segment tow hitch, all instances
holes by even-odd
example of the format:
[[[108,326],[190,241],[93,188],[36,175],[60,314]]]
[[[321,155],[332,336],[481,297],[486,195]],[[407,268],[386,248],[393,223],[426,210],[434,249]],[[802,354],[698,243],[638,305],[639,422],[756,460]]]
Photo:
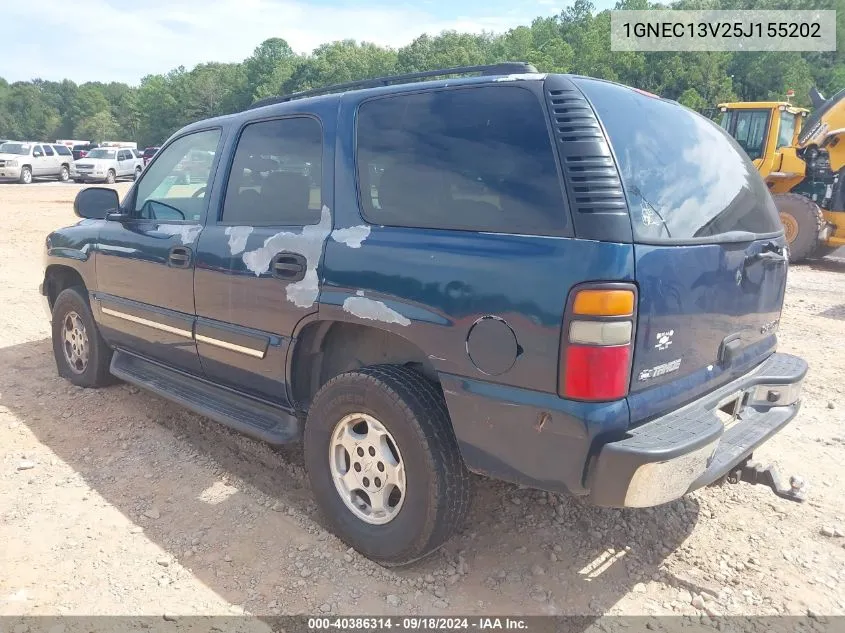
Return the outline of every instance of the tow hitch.
[[[763,467],[759,462],[753,462],[749,459],[739,465],[727,475],[727,482],[733,484],[744,482],[768,486],[777,496],[793,501],[802,502],[806,499],[806,482],[800,476],[790,476],[788,486],[774,464]]]

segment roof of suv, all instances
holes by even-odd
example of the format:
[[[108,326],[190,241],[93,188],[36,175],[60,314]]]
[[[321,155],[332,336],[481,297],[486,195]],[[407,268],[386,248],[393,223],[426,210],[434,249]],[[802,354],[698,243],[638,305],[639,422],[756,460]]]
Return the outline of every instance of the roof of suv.
[[[487,66],[458,67],[370,79],[334,85],[312,90],[259,100],[243,111],[199,121],[185,127],[184,131],[205,128],[211,124],[257,117],[267,113],[282,112],[300,108],[292,103],[300,104],[304,101],[310,104],[335,101],[348,92],[355,92],[367,96],[375,96],[415,90],[460,85],[469,85],[496,82],[526,80],[542,80],[547,74],[540,73],[531,65],[525,62],[503,62]],[[433,79],[446,76],[450,78]],[[482,73],[470,76],[470,73]],[[257,110],[262,112],[256,115]]]

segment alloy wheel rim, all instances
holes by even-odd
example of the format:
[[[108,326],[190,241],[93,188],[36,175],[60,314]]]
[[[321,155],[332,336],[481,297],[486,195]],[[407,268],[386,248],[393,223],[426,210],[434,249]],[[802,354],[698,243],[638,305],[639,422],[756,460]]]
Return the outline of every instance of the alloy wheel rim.
[[[66,314],[62,322],[61,339],[65,358],[71,370],[78,374],[82,374],[86,369],[89,361],[90,347],[86,328],[79,315],[74,310]]]
[[[373,416],[362,413],[354,413],[345,416],[337,423],[331,435],[329,450],[329,461],[332,478],[339,496],[347,507],[356,517],[369,524],[380,525],[388,523],[398,515],[404,503],[407,488],[404,462],[392,434]]]

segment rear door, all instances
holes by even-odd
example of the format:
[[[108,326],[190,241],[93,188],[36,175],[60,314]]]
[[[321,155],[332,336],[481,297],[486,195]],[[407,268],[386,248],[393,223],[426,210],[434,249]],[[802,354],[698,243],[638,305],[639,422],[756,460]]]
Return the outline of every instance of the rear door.
[[[322,165],[331,165],[324,143],[320,119],[304,114],[247,123],[240,133],[228,177],[220,217],[210,218],[198,243],[195,283],[197,347],[206,376],[213,381],[284,404],[288,401],[285,373],[286,355],[295,326],[304,317],[318,310],[318,271],[324,243],[331,229],[331,215],[322,198]],[[283,161],[311,162],[314,178],[282,170]],[[201,166],[205,156],[198,154],[194,170]]]
[[[703,117],[675,103],[608,82],[582,79],[578,82],[604,124],[620,170],[629,205],[634,234],[636,279],[639,286],[638,324],[629,403],[633,422],[665,412],[751,370],[775,350],[777,326],[783,302],[787,270],[786,243],[772,198],[747,154],[723,129]]]

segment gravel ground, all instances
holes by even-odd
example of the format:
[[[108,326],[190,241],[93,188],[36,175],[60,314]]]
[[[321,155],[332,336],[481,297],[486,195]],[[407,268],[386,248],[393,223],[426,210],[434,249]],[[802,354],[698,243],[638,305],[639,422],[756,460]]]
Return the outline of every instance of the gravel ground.
[[[813,617],[845,613],[845,483],[840,465],[845,444],[845,259],[834,259],[791,268],[779,349],[804,356],[811,366],[800,416],[755,455],[762,461],[777,461],[786,474],[800,474],[809,482],[809,499],[804,505],[782,500],[763,487],[744,484],[707,489],[660,508],[627,511],[590,508],[574,500],[478,478],[472,515],[464,531],[434,556],[405,570],[389,571],[367,561],[325,531],[311,499],[298,448],[277,451],[128,385],[82,391],[57,377],[51,353],[48,324],[36,290],[42,274],[41,249],[47,231],[74,221],[70,204],[79,186],[42,183],[29,186],[0,185],[0,301],[0,570],[0,615],[120,614],[139,615],[344,613],[349,614],[744,614],[809,614]]]

